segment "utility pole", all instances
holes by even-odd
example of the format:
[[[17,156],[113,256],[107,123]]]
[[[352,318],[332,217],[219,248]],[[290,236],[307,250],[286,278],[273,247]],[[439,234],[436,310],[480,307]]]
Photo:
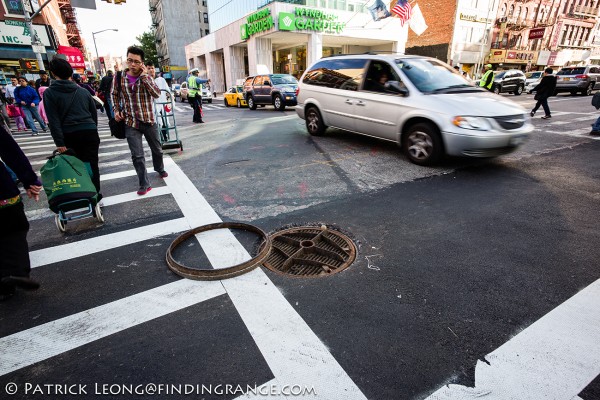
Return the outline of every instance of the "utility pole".
[[[27,28],[30,33],[32,41],[32,49],[36,57],[39,70],[45,69],[42,57],[42,52],[38,51],[40,50],[39,46],[43,46],[39,37],[33,27],[32,21],[35,17],[39,15],[43,8],[53,0],[47,0],[34,14],[30,15],[24,4],[23,5],[23,11],[25,19],[25,23]],[[24,0],[23,3],[28,2],[30,0]]]
[[[482,41],[480,47],[480,51],[478,59],[473,76],[478,73],[482,66],[484,61],[483,56],[483,52],[484,44],[489,40],[489,36],[490,36],[487,32],[487,30],[489,19],[490,12],[494,2],[492,1],[488,1],[487,8],[487,12],[485,24],[484,29],[484,33],[482,37]]]

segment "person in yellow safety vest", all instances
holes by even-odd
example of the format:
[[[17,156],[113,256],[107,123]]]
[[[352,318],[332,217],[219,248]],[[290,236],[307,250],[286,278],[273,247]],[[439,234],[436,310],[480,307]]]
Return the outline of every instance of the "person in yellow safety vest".
[[[198,78],[199,72],[198,68],[194,68],[190,70],[190,74],[187,79],[188,87],[188,101],[194,111],[193,118],[193,123],[204,123],[203,119],[202,102],[202,84],[198,82],[199,80]]]
[[[490,91],[492,90],[492,88],[494,81],[494,74],[492,70],[492,65],[487,63],[484,67],[485,72],[483,76],[480,81],[480,87],[482,87]]]

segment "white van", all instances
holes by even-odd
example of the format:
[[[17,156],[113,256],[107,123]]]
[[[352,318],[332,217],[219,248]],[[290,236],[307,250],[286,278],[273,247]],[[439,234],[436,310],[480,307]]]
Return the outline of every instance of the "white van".
[[[389,54],[385,55],[366,54],[362,55],[340,55],[321,59],[305,71],[299,82],[297,114],[306,121],[307,130],[312,135],[322,135],[328,126],[339,128],[395,142],[399,144],[412,162],[421,165],[429,165],[438,162],[444,155],[478,157],[494,157],[512,152],[525,141],[533,128],[526,110],[512,101],[475,86],[454,71],[452,67],[436,59],[426,57]]]

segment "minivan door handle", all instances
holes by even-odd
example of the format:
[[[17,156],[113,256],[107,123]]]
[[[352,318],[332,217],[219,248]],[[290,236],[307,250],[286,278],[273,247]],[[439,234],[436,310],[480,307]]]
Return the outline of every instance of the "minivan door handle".
[[[367,104],[365,103],[364,102],[359,100],[359,101],[356,102],[356,105],[359,106],[364,106]]]
[[[349,99],[346,99],[345,103],[348,104],[352,105],[353,103],[353,101]]]

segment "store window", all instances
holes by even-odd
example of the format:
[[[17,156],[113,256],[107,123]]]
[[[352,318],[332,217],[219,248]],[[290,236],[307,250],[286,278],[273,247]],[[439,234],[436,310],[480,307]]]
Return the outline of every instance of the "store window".
[[[323,60],[319,62],[304,75],[303,82],[310,85],[321,86],[338,89],[356,91],[360,85],[364,72],[365,65],[367,61],[363,59],[339,59],[335,60]]]

